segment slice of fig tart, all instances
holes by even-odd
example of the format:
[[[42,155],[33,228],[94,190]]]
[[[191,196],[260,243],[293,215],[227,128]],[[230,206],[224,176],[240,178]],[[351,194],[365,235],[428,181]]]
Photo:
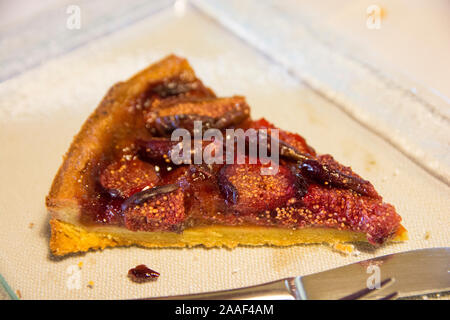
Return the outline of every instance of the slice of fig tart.
[[[127,81],[113,86],[74,139],[54,180],[46,202],[51,218],[51,232],[50,247],[53,255],[64,255],[69,253],[116,246],[137,245],[148,247],[223,246],[232,248],[238,245],[267,245],[286,246],[304,243],[335,243],[365,241],[379,246],[388,241],[401,241],[407,239],[407,233],[394,207],[384,202],[371,183],[336,161],[329,155],[318,155],[300,135],[279,129],[264,119],[254,120],[250,117],[250,108],[242,96],[219,98],[199,80],[186,60],[172,55],[150,66]],[[244,143],[239,146],[235,136],[230,139],[230,132],[244,132]],[[182,143],[173,139],[174,135],[186,138]],[[197,133],[213,133],[209,138]]]

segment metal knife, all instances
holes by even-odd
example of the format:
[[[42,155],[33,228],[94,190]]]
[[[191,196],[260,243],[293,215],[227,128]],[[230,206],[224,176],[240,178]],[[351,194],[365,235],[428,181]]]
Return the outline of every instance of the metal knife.
[[[194,300],[201,299],[241,299],[304,300],[329,299],[341,299],[369,287],[371,299],[378,299],[390,294],[396,293],[398,297],[404,297],[450,291],[450,247],[441,248],[423,249],[387,255],[355,263],[326,271],[305,276],[292,277],[254,286],[236,289],[189,295],[169,296],[149,299],[190,299]],[[392,279],[392,285],[378,289],[379,285],[385,279]]]

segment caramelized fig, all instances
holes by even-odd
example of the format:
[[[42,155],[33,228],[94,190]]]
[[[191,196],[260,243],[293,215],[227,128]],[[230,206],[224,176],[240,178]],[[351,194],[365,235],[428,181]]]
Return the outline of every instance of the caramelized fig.
[[[100,175],[100,183],[113,198],[120,197],[126,198],[146,187],[153,187],[158,182],[159,178],[155,170],[153,165],[146,162],[135,159],[133,160],[123,160],[123,159],[109,165]]]
[[[203,130],[214,128],[220,129],[241,123],[243,121],[249,117],[250,111],[249,107],[243,97],[236,96],[229,98],[209,98],[193,100],[162,102],[160,106],[155,110],[148,111],[145,115],[147,126],[156,130],[159,135],[164,136],[169,136],[176,128],[183,128],[192,132],[194,131],[194,121],[201,121]]]
[[[375,198],[379,198],[379,196],[370,182],[365,180],[354,174],[352,170],[337,163],[331,156],[327,155],[316,157],[300,152],[286,142],[279,140],[278,142],[280,155],[285,158],[297,161],[300,172],[297,172],[297,177],[300,173],[304,176],[308,178],[327,185],[328,184],[339,188],[350,189],[360,194]]]
[[[122,204],[122,208],[124,215],[124,223],[127,228],[133,231],[152,231],[156,230],[179,231],[185,219],[184,194],[182,190],[176,185],[167,185],[145,190],[132,196]]]
[[[353,174],[348,174],[343,172],[330,164],[325,163],[319,160],[309,159],[299,162],[299,167],[304,175],[314,180],[340,188],[352,190],[362,195],[365,195],[374,198],[378,198],[380,197],[376,192],[373,186],[370,182],[363,179]]]
[[[271,210],[283,205],[291,198],[295,198],[297,193],[295,180],[295,176],[286,167],[280,166],[277,173],[273,175],[261,175],[261,164],[242,164],[240,165],[234,164],[232,165],[226,165],[220,170],[218,180],[221,191],[223,195],[228,202],[237,212],[245,214]]]
[[[185,79],[178,77],[166,79],[159,83],[155,85],[151,88],[151,93],[156,94],[161,98],[166,98],[170,97],[183,95],[207,97],[215,97],[214,93],[210,89],[206,88],[200,80],[196,79]]]
[[[169,193],[176,190],[180,187],[175,184],[169,184],[171,185],[158,186],[144,190],[134,194],[123,202],[121,207],[123,212],[129,207],[135,205],[139,205],[159,195]]]
[[[155,137],[147,140],[137,140],[135,144],[137,145],[139,154],[143,159],[156,161],[171,162],[172,158],[172,153],[175,152],[181,157],[183,156],[184,147],[183,142],[172,141],[167,138],[159,138]],[[189,146],[188,151],[189,161],[182,162],[186,164],[191,163],[197,152],[203,154],[205,148],[209,146],[209,151],[213,157],[214,156],[216,147],[223,147],[222,142],[214,143],[216,142],[202,140],[198,142],[198,146],[194,143],[194,139],[187,142]]]

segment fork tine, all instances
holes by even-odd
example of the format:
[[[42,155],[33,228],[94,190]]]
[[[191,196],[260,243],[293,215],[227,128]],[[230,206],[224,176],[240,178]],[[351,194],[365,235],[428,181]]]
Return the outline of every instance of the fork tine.
[[[346,296],[340,299],[341,300],[353,300],[360,299],[366,297],[376,289],[373,289],[365,288],[354,293]],[[391,278],[388,278],[380,282],[380,289],[383,288],[383,289],[389,286],[395,282],[395,279]]]
[[[394,292],[390,294],[385,296],[385,297],[380,298],[377,300],[393,300],[397,299],[399,295],[398,292]]]

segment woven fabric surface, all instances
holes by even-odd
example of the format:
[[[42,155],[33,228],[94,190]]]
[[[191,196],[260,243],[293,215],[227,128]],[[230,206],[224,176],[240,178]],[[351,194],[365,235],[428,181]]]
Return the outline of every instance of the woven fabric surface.
[[[1,189],[0,206],[0,272],[15,292],[20,292],[22,299],[104,299],[133,298],[191,293],[232,288],[256,284],[289,276],[309,274],[380,255],[420,248],[448,246],[450,242],[448,210],[450,206],[450,192],[447,185],[427,172],[385,140],[367,128],[291,74],[197,10],[188,9],[182,17],[168,10],[90,43],[0,84],[0,161]],[[73,137],[111,85],[128,77],[171,52],[188,58],[200,78],[220,95],[242,94],[246,96],[255,118],[265,116],[282,128],[301,133],[319,153],[329,153],[374,183],[386,201],[395,205],[410,233],[410,240],[404,243],[389,244],[378,249],[363,245],[357,246],[359,255],[344,255],[324,245],[308,245],[283,248],[269,247],[240,247],[233,250],[196,248],[188,249],[169,249],[115,248],[57,259],[51,256],[48,249],[49,233],[48,216],[44,202],[52,180]],[[143,263],[162,274],[157,281],[145,284],[135,284],[127,278],[127,269]],[[400,95],[391,99],[405,99]]]

